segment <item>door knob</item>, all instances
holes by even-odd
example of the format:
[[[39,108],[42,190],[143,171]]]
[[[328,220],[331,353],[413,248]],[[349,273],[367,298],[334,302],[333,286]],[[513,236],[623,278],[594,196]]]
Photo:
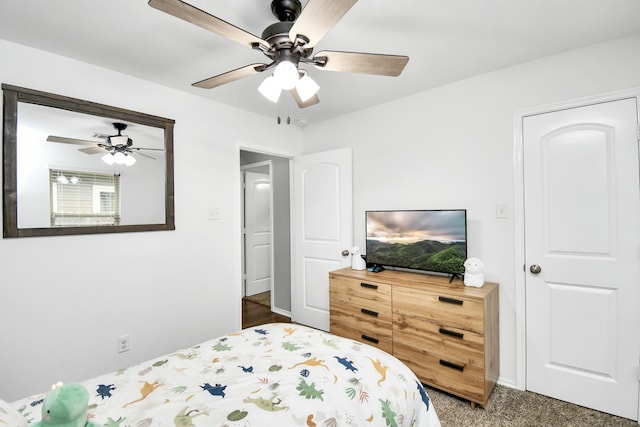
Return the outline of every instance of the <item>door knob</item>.
[[[534,264],[530,266],[530,271],[531,273],[536,275],[540,273],[541,272],[541,268],[539,265],[535,264]]]
[[[345,257],[350,255],[350,251],[347,249],[346,249],[341,252],[341,254],[344,258]]]

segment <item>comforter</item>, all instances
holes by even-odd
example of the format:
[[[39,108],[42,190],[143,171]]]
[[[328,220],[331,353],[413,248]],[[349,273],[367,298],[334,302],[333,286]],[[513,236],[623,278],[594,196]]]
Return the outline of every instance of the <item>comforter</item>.
[[[133,366],[83,382],[89,392],[89,419],[108,427],[129,426],[143,427],[154,426],[373,426],[439,426],[440,422],[425,390],[409,368],[391,355],[368,345],[296,324],[266,324],[233,333]],[[41,405],[46,393],[14,402],[14,406],[30,422],[40,420]]]

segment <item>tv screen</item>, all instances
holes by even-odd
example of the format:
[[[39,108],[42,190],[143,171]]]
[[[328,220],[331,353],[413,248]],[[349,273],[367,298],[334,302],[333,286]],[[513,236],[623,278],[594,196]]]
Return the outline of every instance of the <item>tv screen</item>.
[[[383,266],[453,274],[461,274],[465,271],[463,264],[467,257],[466,234],[466,210],[416,210],[366,211],[366,257],[367,263]]]

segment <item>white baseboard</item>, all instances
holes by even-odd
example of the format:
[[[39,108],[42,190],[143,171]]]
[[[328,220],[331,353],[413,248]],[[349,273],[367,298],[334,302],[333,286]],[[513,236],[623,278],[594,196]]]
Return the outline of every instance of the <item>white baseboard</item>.
[[[280,309],[276,307],[272,307],[271,310],[273,312],[280,315],[291,318],[291,313],[292,312],[281,309]]]
[[[514,381],[510,380],[506,380],[502,378],[499,377],[497,381],[497,384],[507,387],[517,389],[519,389]],[[524,390],[524,388],[523,388],[519,390]]]

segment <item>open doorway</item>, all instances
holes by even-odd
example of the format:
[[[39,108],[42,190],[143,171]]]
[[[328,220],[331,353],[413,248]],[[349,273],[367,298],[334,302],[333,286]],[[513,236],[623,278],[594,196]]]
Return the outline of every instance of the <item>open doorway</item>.
[[[241,149],[240,158],[241,176],[243,180],[241,200],[242,204],[243,243],[242,247],[243,255],[242,270],[243,284],[242,294],[245,299],[247,295],[263,294],[257,296],[256,300],[269,308],[269,311],[287,317],[291,317],[291,243],[290,208],[290,159]],[[243,184],[249,179],[249,189]],[[255,228],[247,230],[246,223]],[[252,199],[247,203],[247,196]]]

